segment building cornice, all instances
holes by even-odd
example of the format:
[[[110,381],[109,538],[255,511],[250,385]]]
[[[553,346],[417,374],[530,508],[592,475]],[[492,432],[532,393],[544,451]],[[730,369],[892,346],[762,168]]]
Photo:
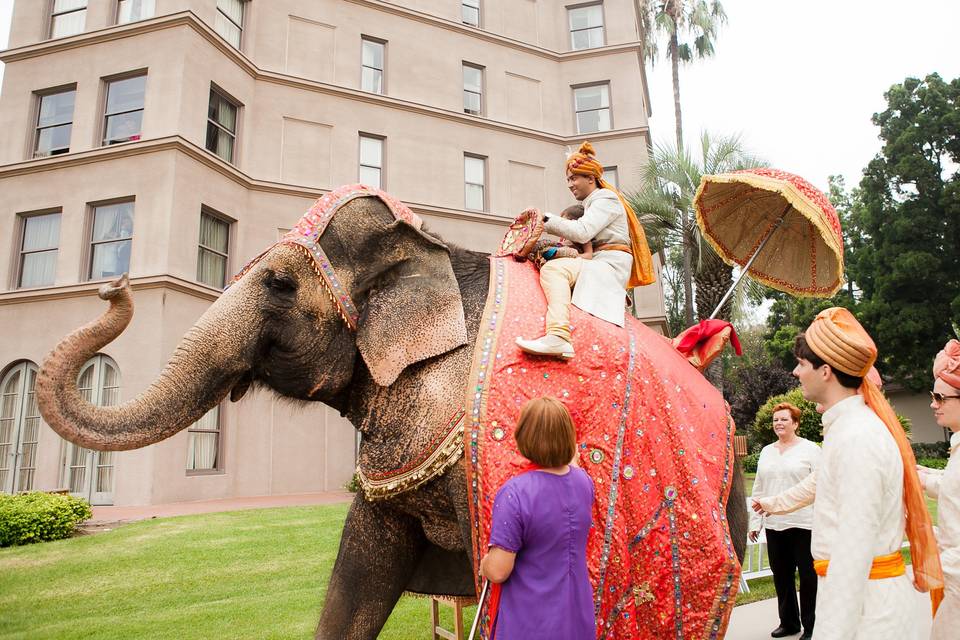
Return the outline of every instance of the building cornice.
[[[197,162],[229,179],[248,190],[309,199],[316,199],[330,190],[321,188],[288,184],[272,181],[255,179],[206,150],[179,136],[170,136],[162,138],[149,139],[90,150],[31,160],[0,166],[0,180],[21,176],[65,169],[79,166],[168,151],[180,152]],[[453,209],[410,201],[405,202],[418,214],[504,226],[512,222],[513,217],[492,213]]]
[[[0,306],[55,300],[95,296],[99,288],[110,280],[99,280],[68,285],[14,290],[0,293]],[[131,278],[130,285],[134,291],[157,289],[162,289],[182,293],[211,302],[218,298],[221,292],[206,286],[170,275],[156,275]]]
[[[393,109],[447,120],[470,126],[488,129],[564,146],[576,144],[583,140],[584,135],[566,136],[537,130],[388,96],[370,93],[337,85],[310,80],[279,72],[260,69],[248,58],[228,44],[205,23],[190,10],[131,24],[113,27],[11,49],[0,53],[0,62],[9,63],[161,30],[185,26],[195,31],[255,80],[286,86]],[[559,54],[490,34],[486,34],[493,38],[521,45],[531,53],[548,53],[557,60],[574,59],[583,56],[605,55],[640,50],[636,45],[623,45]],[[626,138],[641,135],[648,137],[648,126],[642,126],[589,134],[592,141],[600,141]],[[380,8],[426,16],[403,8],[372,0],[348,0],[357,3],[375,5]],[[430,17],[452,28],[461,26],[452,22]],[[465,26],[468,31],[480,31]]]

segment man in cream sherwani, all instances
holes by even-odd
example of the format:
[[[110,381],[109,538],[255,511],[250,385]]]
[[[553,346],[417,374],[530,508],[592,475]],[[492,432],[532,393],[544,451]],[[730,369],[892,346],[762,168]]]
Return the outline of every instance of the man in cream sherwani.
[[[924,590],[943,586],[928,516],[920,496],[921,513],[915,509],[919,483],[910,453],[909,467],[905,465],[903,445],[910,452],[905,435],[884,397],[872,382],[862,380],[875,360],[877,351],[871,338],[847,309],[833,308],[820,313],[805,333],[798,335],[794,351],[798,363],[793,373],[799,380],[806,399],[823,404],[824,445],[820,466],[805,488],[805,499],[815,495],[811,548],[820,582],[818,588],[814,640],[900,640],[916,638],[915,599],[900,550],[905,528],[905,508],[909,508],[913,525],[910,531],[917,587]],[[907,501],[905,506],[905,471],[914,481],[907,483]]]

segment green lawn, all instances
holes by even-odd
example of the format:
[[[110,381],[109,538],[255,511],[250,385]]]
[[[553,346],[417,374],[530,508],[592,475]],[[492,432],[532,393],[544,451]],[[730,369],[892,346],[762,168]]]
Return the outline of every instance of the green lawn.
[[[325,506],[254,510],[150,520],[123,526],[112,531],[50,543],[0,549],[0,639],[56,639],[95,638],[99,640],[139,638],[162,639],[209,638],[312,638],[348,505]],[[395,610],[379,638],[399,640],[430,637],[429,600],[404,597]],[[770,578],[751,582],[751,593],[738,597],[738,604],[774,596]],[[440,608],[449,629],[453,618],[448,607]],[[469,626],[475,608],[465,610],[465,624]]]

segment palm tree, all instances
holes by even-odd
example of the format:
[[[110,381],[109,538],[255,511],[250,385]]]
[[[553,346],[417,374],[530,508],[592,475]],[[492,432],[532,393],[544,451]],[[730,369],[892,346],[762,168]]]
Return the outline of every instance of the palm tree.
[[[714,43],[719,28],[726,20],[726,14],[719,0],[640,0],[641,39],[645,58],[655,62],[659,53],[656,37],[651,37],[651,33],[665,33],[668,37],[668,53],[672,68],[672,80],[674,101],[676,149],[684,149],[681,112],[679,68],[681,62],[688,63],[696,59],[711,57],[714,53]],[[684,273],[685,309],[687,323],[693,323],[692,265],[692,247],[685,245],[683,255]],[[689,220],[683,220],[684,227],[689,224]],[[681,35],[689,38],[681,42]]]

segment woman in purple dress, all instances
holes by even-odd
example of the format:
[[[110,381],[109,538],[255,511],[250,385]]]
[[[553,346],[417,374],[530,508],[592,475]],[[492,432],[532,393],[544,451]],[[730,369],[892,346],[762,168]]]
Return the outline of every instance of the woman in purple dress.
[[[481,562],[481,573],[491,582],[502,586],[493,626],[495,640],[586,640],[596,636],[593,595],[587,569],[586,554],[587,537],[592,524],[593,482],[584,470],[571,464],[576,453],[575,431],[570,414],[561,402],[554,398],[544,397],[529,401],[522,409],[515,434],[519,452],[533,463],[532,468],[507,481],[497,494],[493,507],[489,550]]]

